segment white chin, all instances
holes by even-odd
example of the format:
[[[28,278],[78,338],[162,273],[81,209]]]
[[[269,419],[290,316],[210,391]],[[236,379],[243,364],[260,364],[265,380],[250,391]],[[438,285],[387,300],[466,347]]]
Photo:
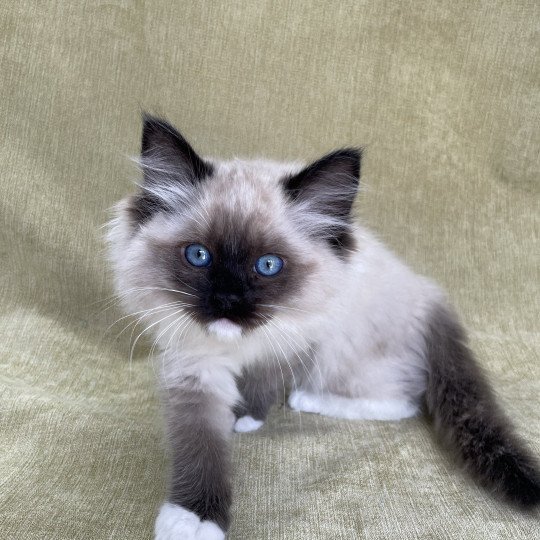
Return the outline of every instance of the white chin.
[[[242,328],[228,319],[223,318],[215,321],[209,324],[207,328],[210,334],[214,335],[214,336],[223,341],[232,341],[237,339],[241,337],[242,333]]]

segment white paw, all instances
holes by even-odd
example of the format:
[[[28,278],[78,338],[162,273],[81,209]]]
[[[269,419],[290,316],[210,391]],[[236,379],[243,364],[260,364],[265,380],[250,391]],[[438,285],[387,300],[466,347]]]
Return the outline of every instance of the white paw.
[[[234,429],[235,432],[243,433],[248,432],[254,431],[260,428],[264,423],[262,420],[257,420],[247,414],[246,416],[241,417],[235,422]]]
[[[379,399],[347,398],[329,393],[325,394],[316,394],[300,390],[297,390],[291,393],[288,401],[291,408],[297,411],[316,413],[337,418],[391,421],[415,416],[418,412],[417,406],[405,400],[397,399]]]
[[[299,390],[294,390],[290,395],[288,401],[289,405],[293,410],[305,412],[310,412],[315,413],[320,412],[320,405],[319,401],[315,395]]]
[[[170,503],[164,503],[161,507],[155,523],[155,540],[225,540],[225,533],[216,524],[210,521],[202,521],[193,513],[180,506]]]

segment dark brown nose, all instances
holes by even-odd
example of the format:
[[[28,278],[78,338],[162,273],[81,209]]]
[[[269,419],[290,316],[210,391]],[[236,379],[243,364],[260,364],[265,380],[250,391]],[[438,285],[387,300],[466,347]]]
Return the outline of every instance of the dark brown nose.
[[[234,293],[230,293],[216,292],[213,297],[214,304],[216,308],[222,311],[227,312],[235,309],[242,303],[242,299],[240,295]]]

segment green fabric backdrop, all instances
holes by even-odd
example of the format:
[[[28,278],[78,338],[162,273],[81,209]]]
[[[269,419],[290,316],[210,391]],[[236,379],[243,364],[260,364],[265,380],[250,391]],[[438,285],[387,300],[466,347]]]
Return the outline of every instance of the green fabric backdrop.
[[[539,275],[540,79],[540,4],[534,0],[390,2],[371,0],[323,1],[185,2],[71,1],[4,1],[0,6],[0,318],[0,537],[8,539],[149,539],[155,511],[164,494],[164,457],[161,420],[147,345],[138,348],[129,362],[130,329],[117,337],[127,320],[107,329],[122,313],[105,301],[112,293],[103,255],[102,229],[109,207],[130,189],[137,173],[126,157],[138,153],[141,108],[164,114],[183,130],[201,152],[226,157],[234,155],[308,159],[343,144],[365,144],[364,191],[358,204],[361,218],[418,270],[434,277],[449,291],[470,330],[473,346],[520,431],[540,455]],[[235,503],[232,539],[524,539],[538,538],[539,516],[524,516],[495,501],[465,478],[434,441],[428,424],[421,419],[392,423],[338,421],[276,409],[261,432],[234,437]]]

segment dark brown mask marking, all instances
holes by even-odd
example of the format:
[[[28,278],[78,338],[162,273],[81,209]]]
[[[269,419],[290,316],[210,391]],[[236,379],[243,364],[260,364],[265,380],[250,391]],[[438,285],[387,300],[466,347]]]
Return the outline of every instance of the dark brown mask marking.
[[[221,318],[226,318],[246,329],[253,328],[265,322],[265,317],[271,317],[273,309],[267,306],[281,304],[299,291],[302,282],[308,269],[306,264],[296,259],[296,254],[285,239],[280,238],[266,231],[255,232],[253,225],[249,227],[249,220],[238,219],[235,226],[233,216],[224,215],[213,218],[215,219],[202,239],[200,231],[187,232],[181,245],[166,249],[166,253],[159,256],[166,261],[166,271],[169,277],[171,288],[178,289],[196,297],[189,296],[189,303],[193,304],[188,310],[194,318],[204,325]],[[277,275],[268,277],[259,275],[254,268],[255,260],[268,253],[276,254],[284,260],[283,269]],[[191,243],[200,243],[208,249],[213,257],[209,267],[194,267],[185,258],[185,247]]]

